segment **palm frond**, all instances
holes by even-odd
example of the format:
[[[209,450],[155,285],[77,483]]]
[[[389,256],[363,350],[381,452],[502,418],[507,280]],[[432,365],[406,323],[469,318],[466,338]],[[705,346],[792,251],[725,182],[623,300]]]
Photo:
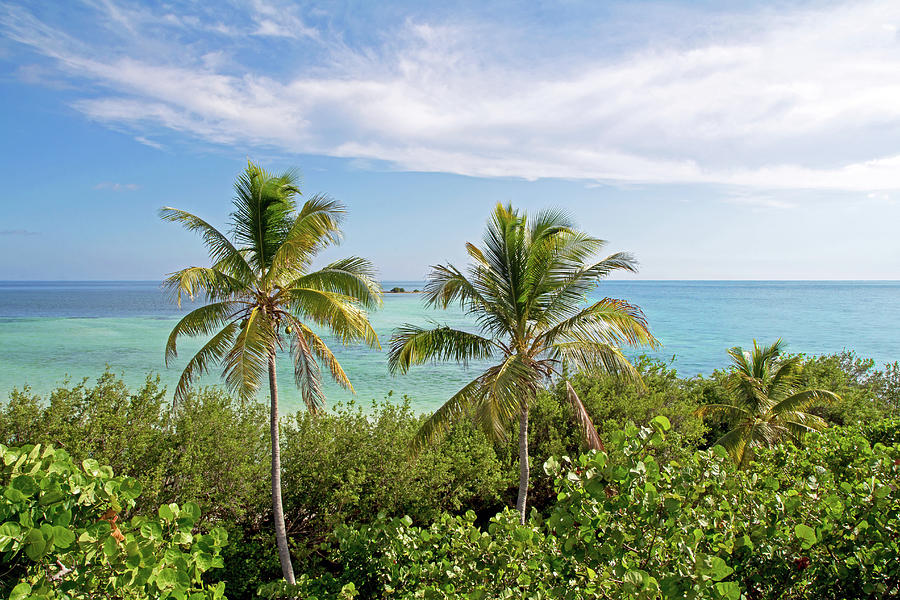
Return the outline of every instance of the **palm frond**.
[[[618,299],[605,298],[584,308],[574,315],[564,320],[537,336],[536,343],[543,346],[552,346],[558,342],[573,341],[621,345],[657,347],[658,342],[650,332],[647,320],[640,308]]]
[[[703,417],[720,415],[732,420],[735,420],[747,417],[751,415],[749,411],[742,407],[730,404],[714,403],[710,403],[701,406],[694,411],[696,416]]]
[[[291,336],[291,350],[293,359],[295,384],[301,392],[301,397],[308,410],[313,413],[317,412],[324,406],[325,398],[321,383],[321,371],[302,329],[296,329]]]
[[[840,396],[831,391],[819,389],[811,389],[799,392],[782,400],[774,405],[771,412],[776,415],[780,415],[786,413],[794,413],[798,411],[804,411],[811,406],[821,403],[826,404],[840,401]]]
[[[426,446],[435,444],[453,425],[467,415],[471,414],[486,392],[486,388],[484,384],[484,375],[481,375],[464,386],[423,422],[418,431],[411,441],[410,448],[415,455]]]
[[[629,253],[620,252],[611,255],[595,263],[588,265],[567,264],[552,274],[552,278],[543,285],[546,289],[543,293],[546,298],[541,305],[532,309],[530,318],[541,323],[548,323],[569,317],[582,308],[588,295],[596,289],[600,281],[613,272],[620,270],[631,272],[637,272],[637,263]]]
[[[619,376],[634,382],[643,387],[643,382],[639,373],[617,345],[580,340],[566,342],[558,342],[551,347],[550,356],[555,359],[567,361],[577,369],[585,372],[596,371]]]
[[[395,330],[390,342],[390,348],[388,361],[389,369],[392,373],[406,373],[412,365],[421,364],[430,361],[442,361],[453,360],[466,366],[470,360],[489,358],[497,348],[493,341],[473,333],[455,329],[448,326],[440,326],[428,329],[406,324]]]
[[[264,279],[265,283],[278,284],[294,278],[307,269],[316,253],[330,245],[339,243],[341,238],[340,225],[346,210],[341,203],[324,195],[317,195],[306,201],[273,254],[269,268]]]
[[[223,371],[227,386],[231,391],[242,399],[248,399],[256,394],[267,371],[269,355],[275,352],[277,345],[277,336],[268,315],[264,315],[260,309],[255,307],[249,313],[243,322],[232,347],[223,358]]]
[[[175,326],[170,333],[165,350],[165,361],[167,367],[171,360],[177,356],[177,350],[176,346],[178,337],[184,335],[191,337],[201,335],[209,335],[223,327],[235,314],[242,304],[234,301],[225,301],[206,305],[198,308],[184,316]]]
[[[249,285],[215,268],[195,267],[189,267],[170,274],[163,280],[163,287],[175,298],[177,305],[181,307],[182,297],[186,294],[192,301],[202,293],[207,298],[211,300],[222,300],[235,297],[248,291]]]
[[[329,370],[334,381],[344,388],[354,393],[356,393],[348,377],[336,357],[324,341],[314,332],[308,327],[295,319],[294,321],[295,325],[304,337],[308,345]]]
[[[737,465],[741,465],[744,462],[749,436],[745,426],[739,426],[727,432],[716,441],[714,445],[718,445],[723,447]]]
[[[587,411],[570,382],[566,381],[566,397],[573,410],[576,422],[581,433],[586,446],[591,450],[604,451],[606,450]]]
[[[298,315],[304,315],[320,326],[327,328],[343,343],[363,342],[373,347],[380,348],[378,337],[370,323],[366,312],[357,306],[355,298],[339,293],[311,288],[289,288],[287,291],[288,301],[292,312]]]
[[[240,282],[243,288],[253,281],[253,272],[243,255],[237,250],[226,236],[204,220],[186,211],[164,206],[159,212],[160,217],[164,220],[181,224],[188,230],[194,232],[200,232],[204,243],[208,249],[211,260],[218,266],[218,270]]]
[[[828,422],[816,415],[812,415],[807,413],[800,412],[796,413],[790,413],[784,414],[780,420],[793,439],[799,441],[807,433],[813,431],[820,431],[828,427]]]
[[[243,248],[249,250],[249,262],[257,273],[264,274],[269,268],[279,247],[282,245],[294,222],[293,212],[295,207],[294,196],[299,194],[296,174],[290,171],[278,176],[273,175],[251,161],[245,170],[238,178],[235,184],[234,210],[231,215],[231,222],[234,238]]]
[[[239,329],[238,322],[229,322],[215,335],[192,357],[185,367],[176,386],[174,394],[174,403],[183,400],[187,395],[191,384],[201,375],[207,372],[212,361],[220,361],[225,355],[233,342],[235,336]]]
[[[485,390],[480,402],[475,408],[474,418],[475,424],[488,434],[498,441],[505,441],[509,422],[518,417],[522,409],[527,406],[534,397],[540,385],[541,373],[525,364],[521,356],[514,354],[506,357],[502,363],[486,370],[482,377]]]
[[[373,266],[368,260],[357,257],[349,257],[334,262],[317,271],[305,275],[287,284],[284,289],[307,288],[336,293],[351,298],[362,306],[369,309],[381,306],[382,302],[382,293],[381,286],[375,280],[375,270]]]

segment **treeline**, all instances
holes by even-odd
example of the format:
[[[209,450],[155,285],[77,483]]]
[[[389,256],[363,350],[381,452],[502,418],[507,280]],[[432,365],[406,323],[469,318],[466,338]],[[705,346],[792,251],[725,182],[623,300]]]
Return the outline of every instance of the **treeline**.
[[[893,573],[872,566],[898,554],[897,421],[884,421],[900,408],[900,370],[895,364],[878,371],[872,362],[847,353],[805,360],[801,386],[833,390],[842,400],[811,409],[837,426],[801,451],[786,443],[760,455],[750,470],[739,472],[711,446],[729,425],[696,417],[699,406],[729,399],[728,372],[684,379],[663,363],[642,358],[637,364],[645,387],[610,376],[586,373],[568,376],[607,446],[607,453],[551,467],[533,478],[532,518],[523,529],[505,509],[516,503],[516,445],[494,443],[465,421],[454,427],[444,442],[411,459],[406,448],[422,421],[406,400],[345,405],[315,416],[303,411],[283,418],[281,431],[285,515],[302,596],[412,597],[428,588],[432,597],[558,597],[567,589],[581,597],[656,597],[776,597],[778,588],[793,590],[782,597],[877,597],[900,593],[883,582]],[[214,387],[192,393],[172,411],[169,396],[153,377],[135,391],[108,372],[97,381],[58,389],[43,399],[19,389],[0,408],[0,443],[10,447],[39,443],[65,449],[77,462],[90,458],[140,482],[142,491],[125,515],[157,515],[161,504],[196,502],[201,516],[196,530],[225,529],[229,543],[221,551],[224,567],[206,572],[206,583],[224,582],[228,598],[252,598],[260,585],[281,578],[271,525],[267,406],[233,400]],[[584,451],[560,382],[543,391],[532,409],[529,447],[537,468],[553,457],[578,456]],[[794,506],[775,528],[772,507]],[[488,588],[483,576],[507,565]],[[657,543],[640,536],[640,531],[660,531]],[[0,592],[6,596],[15,580],[5,577]],[[827,576],[831,589],[810,587]],[[684,529],[696,522],[700,534]]]

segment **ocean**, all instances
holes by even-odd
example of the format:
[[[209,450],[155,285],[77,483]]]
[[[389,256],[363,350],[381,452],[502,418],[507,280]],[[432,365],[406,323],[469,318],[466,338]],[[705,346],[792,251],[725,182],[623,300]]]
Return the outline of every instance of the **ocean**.
[[[750,346],[755,338],[764,344],[782,336],[791,352],[826,354],[848,349],[882,363],[900,360],[900,282],[730,281],[608,281],[601,284],[594,296],[621,298],[641,306],[663,347],[653,355],[671,363],[683,377],[708,373],[728,365],[726,350],[734,345]],[[58,385],[94,379],[108,367],[133,387],[142,384],[148,373],[157,373],[171,392],[187,360],[201,343],[187,339],[179,345],[179,358],[167,368],[164,361],[164,347],[169,332],[180,316],[195,306],[187,302],[180,310],[162,291],[158,282],[0,282],[0,395],[28,386],[33,393],[45,396]],[[431,411],[477,374],[473,365],[467,370],[451,363],[415,367],[406,375],[391,376],[387,370],[386,350],[392,329],[404,323],[426,325],[430,319],[467,328],[471,323],[458,309],[435,311],[424,308],[419,294],[386,294],[383,308],[370,316],[383,347],[381,351],[358,346],[342,347],[332,339],[332,347],[356,389],[355,397],[333,384],[325,385],[329,404],[354,398],[359,402],[407,395],[416,410]],[[279,358],[279,385],[285,411],[300,408],[299,396],[293,383],[289,356]],[[199,385],[220,385],[219,371],[214,369],[199,380]],[[385,281],[383,287],[422,288],[422,282]]]

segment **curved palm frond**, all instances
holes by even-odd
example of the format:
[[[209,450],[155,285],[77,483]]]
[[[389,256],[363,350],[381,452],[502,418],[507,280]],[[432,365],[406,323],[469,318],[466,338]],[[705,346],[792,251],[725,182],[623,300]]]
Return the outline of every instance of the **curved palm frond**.
[[[605,451],[605,448],[587,411],[570,382],[566,381],[566,397],[573,410],[576,422],[582,435],[582,437],[587,447],[592,450]]]
[[[250,161],[247,168],[238,178],[235,185],[234,211],[231,215],[231,222],[234,238],[240,245],[249,250],[249,262],[256,273],[263,274],[268,270],[277,251],[290,230],[294,221],[293,212],[295,205],[293,197],[299,194],[296,173],[289,171],[279,176],[275,176]]]
[[[736,405],[717,403],[705,404],[696,409],[694,414],[700,417],[713,416],[723,416],[732,419],[740,419],[750,417],[751,413],[746,409]]]
[[[344,388],[355,394],[355,391],[347,375],[335,356],[323,340],[305,325],[300,324],[300,329],[306,338],[307,342],[322,362],[328,367],[334,381]]]
[[[215,268],[195,267],[189,267],[170,274],[163,280],[163,287],[175,297],[177,306],[181,307],[182,297],[186,293],[192,302],[202,292],[209,300],[223,300],[248,291],[249,285]]]
[[[461,308],[480,309],[485,310],[489,308],[490,303],[476,287],[474,283],[470,281],[454,265],[435,265],[432,269],[423,289],[423,296],[426,306],[434,306],[445,309],[453,303],[458,302]]]
[[[236,301],[225,301],[202,306],[185,315],[175,326],[170,333],[165,350],[165,361],[167,367],[171,360],[177,356],[177,350],[176,346],[178,337],[184,335],[191,337],[201,335],[209,335],[223,327],[243,304]]]
[[[840,396],[830,391],[819,389],[809,389],[792,395],[780,401],[773,406],[772,413],[778,415],[785,413],[791,413],[799,411],[803,411],[815,404],[820,403],[825,404],[840,401]]]
[[[576,340],[574,341],[557,343],[552,346],[550,352],[551,357],[559,361],[567,361],[577,369],[586,372],[597,371],[622,377],[643,387],[643,381],[638,371],[622,352],[620,348],[612,344]]]
[[[493,341],[479,335],[445,326],[440,326],[430,329],[426,329],[407,324],[397,329],[391,339],[388,363],[390,372],[406,373],[412,365],[433,361],[444,361],[451,360],[466,365],[471,360],[488,358],[498,349]]]
[[[637,263],[629,253],[618,252],[590,265],[582,265],[575,267],[561,268],[549,283],[547,294],[549,299],[539,310],[532,313],[532,318],[538,322],[547,323],[571,316],[583,307],[588,294],[596,289],[600,281],[614,271],[623,270],[630,272],[637,272]]]
[[[183,400],[188,394],[191,384],[201,375],[207,372],[212,361],[220,361],[224,357],[232,343],[240,325],[235,322],[229,322],[215,335],[192,357],[183,370],[175,389],[173,403]]]
[[[160,217],[165,221],[180,223],[188,230],[194,232],[200,232],[204,243],[209,251],[210,258],[217,266],[217,270],[240,282],[242,287],[249,285],[254,279],[253,273],[243,254],[237,250],[224,234],[202,219],[186,211],[169,207],[163,207],[159,212]]]
[[[480,402],[475,408],[474,421],[484,432],[499,441],[505,441],[507,437],[507,425],[520,414],[521,410],[529,404],[536,394],[540,385],[541,373],[525,364],[521,356],[513,354],[507,356],[501,363],[486,370],[483,376],[485,391]]]
[[[473,412],[475,407],[487,391],[483,381],[484,375],[481,375],[465,385],[424,421],[410,443],[411,450],[416,454],[427,445],[432,445],[446,433],[452,425]]]
[[[223,371],[227,387],[242,399],[250,399],[258,391],[267,368],[269,355],[274,352],[277,346],[277,336],[268,315],[263,314],[260,308],[254,307],[239,326],[239,330],[233,345],[223,357]]]
[[[800,441],[806,433],[813,431],[821,431],[828,427],[828,423],[821,417],[802,412],[782,414],[779,420],[794,440]]]
[[[295,385],[300,389],[303,401],[308,410],[313,413],[318,412],[324,405],[324,394],[322,389],[320,369],[309,343],[301,328],[293,332],[291,339],[291,351],[293,360]]]
[[[314,255],[329,245],[339,243],[341,238],[340,224],[346,211],[341,203],[325,195],[316,195],[305,203],[281,241],[272,257],[271,264],[264,278],[265,283],[277,284],[296,277],[309,266]]]
[[[287,293],[288,301],[292,312],[299,315],[304,315],[320,326],[327,328],[346,345],[355,342],[364,342],[370,346],[380,348],[377,334],[372,327],[364,310],[358,307],[352,297],[334,292],[311,288],[288,288]]]
[[[332,263],[319,270],[302,276],[286,285],[284,289],[307,288],[336,293],[351,298],[362,306],[369,309],[381,306],[382,302],[382,293],[381,286],[375,280],[375,270],[373,266],[368,260],[357,257],[349,257]]]
[[[647,320],[640,308],[618,299],[605,298],[584,308],[576,314],[548,329],[535,338],[535,343],[544,346],[551,346],[560,341],[572,341],[621,345],[657,347],[659,343],[650,332]]]
[[[731,457],[736,464],[740,464],[743,459],[747,444],[747,436],[744,427],[736,427],[726,433],[717,440],[714,445],[722,446]]]

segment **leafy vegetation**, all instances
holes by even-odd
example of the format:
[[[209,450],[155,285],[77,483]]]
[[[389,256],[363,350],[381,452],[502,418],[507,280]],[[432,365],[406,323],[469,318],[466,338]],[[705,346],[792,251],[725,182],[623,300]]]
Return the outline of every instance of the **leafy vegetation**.
[[[797,386],[831,389],[842,400],[809,409],[835,424],[820,434],[812,432],[798,445],[786,440],[771,449],[760,448],[742,471],[712,446],[729,423],[698,418],[695,411],[706,402],[735,402],[728,370],[686,380],[665,364],[644,358],[633,361],[644,385],[600,372],[566,373],[603,441],[606,453],[590,455],[574,420],[564,380],[539,391],[530,410],[529,452],[540,465],[555,456],[558,466],[534,474],[530,517],[523,527],[513,507],[517,496],[517,452],[463,420],[450,429],[441,444],[425,447],[414,461],[405,452],[423,422],[404,400],[340,406],[314,414],[304,411],[281,418],[285,520],[300,591],[310,597],[377,598],[420,594],[435,597],[564,597],[595,587],[580,597],[658,597],[682,570],[697,598],[739,588],[746,598],[895,598],[897,542],[896,485],[900,419],[893,417],[899,390],[893,364],[882,370],[850,354],[827,357],[802,357]],[[219,552],[224,566],[203,573],[204,585],[210,589],[222,582],[226,598],[254,598],[259,585],[281,578],[280,562],[275,552],[268,478],[269,432],[266,405],[233,399],[219,389],[192,390],[173,410],[154,378],[134,391],[108,373],[95,382],[64,386],[42,399],[24,390],[14,391],[0,408],[0,443],[15,447],[39,442],[67,450],[76,465],[89,458],[141,483],[142,492],[120,514],[118,525],[126,534],[134,517],[159,520],[159,505],[196,503],[202,513],[190,534],[205,535],[218,526],[227,531],[229,543]],[[15,562],[2,561],[0,576],[6,598],[30,559],[20,551]],[[684,543],[710,557],[707,575],[679,549]],[[576,556],[585,539],[596,539],[591,557]],[[629,538],[635,552],[598,541]],[[642,532],[658,532],[652,551]],[[716,581],[724,570],[717,557],[733,572]],[[745,534],[753,544],[752,551],[741,545]],[[625,571],[617,577],[598,565]],[[681,503],[674,513],[665,512],[673,501]],[[656,490],[656,501],[649,500],[648,484]],[[550,527],[553,518],[572,525]],[[278,584],[270,592],[286,593]]]
[[[219,551],[228,538],[224,529],[216,527],[205,533],[191,533],[201,514],[195,503],[160,505],[156,515],[119,519],[133,507],[142,485],[133,477],[115,478],[111,468],[88,458],[78,466],[65,450],[40,445],[9,448],[0,444],[0,552],[2,556],[0,592],[13,600],[67,598],[187,598],[220,599],[224,594],[225,584],[206,585],[201,577],[208,569],[224,566]]]
[[[343,206],[324,196],[313,196],[297,212],[295,198],[301,194],[293,171],[274,176],[251,162],[235,184],[230,238],[202,219],[183,210],[166,207],[161,210],[161,217],[200,234],[209,252],[212,267],[189,267],[169,275],[164,284],[175,293],[180,306],[182,296],[204,295],[209,303],[186,314],[172,330],[166,348],[166,362],[177,355],[177,339],[181,336],[212,336],[188,363],[175,390],[175,401],[185,398],[192,381],[206,370],[212,362],[220,362],[228,389],[244,400],[255,396],[267,372],[270,393],[271,465],[272,502],[277,545],[284,578],[290,582],[294,580],[282,505],[278,391],[276,381],[276,353],[288,342],[293,358],[295,382],[309,411],[317,411],[324,405],[319,360],[338,384],[352,391],[349,378],[323,339],[311,329],[310,323],[329,329],[342,343],[362,342],[378,347],[378,339],[364,311],[381,303],[381,288],[374,280],[374,269],[366,259],[354,257],[338,260],[316,271],[310,270],[312,260],[319,251],[339,241]]]
[[[332,553],[341,566],[336,575],[302,577],[297,586],[275,584],[261,588],[268,597],[329,598],[353,597],[370,598],[724,598],[883,598],[900,596],[900,491],[895,484],[900,476],[900,447],[872,444],[858,431],[835,429],[815,437],[807,448],[796,448],[789,442],[773,450],[761,449],[746,469],[737,469],[724,448],[697,451],[684,461],[657,462],[651,449],[663,445],[669,421],[657,416],[648,427],[625,426],[607,440],[613,453],[593,452],[574,459],[550,460],[544,467],[555,479],[557,502],[545,517],[535,512],[524,526],[510,509],[498,515],[485,527],[478,526],[474,513],[457,516],[446,515],[426,527],[415,526],[409,518],[380,519],[358,528],[338,528]]]

